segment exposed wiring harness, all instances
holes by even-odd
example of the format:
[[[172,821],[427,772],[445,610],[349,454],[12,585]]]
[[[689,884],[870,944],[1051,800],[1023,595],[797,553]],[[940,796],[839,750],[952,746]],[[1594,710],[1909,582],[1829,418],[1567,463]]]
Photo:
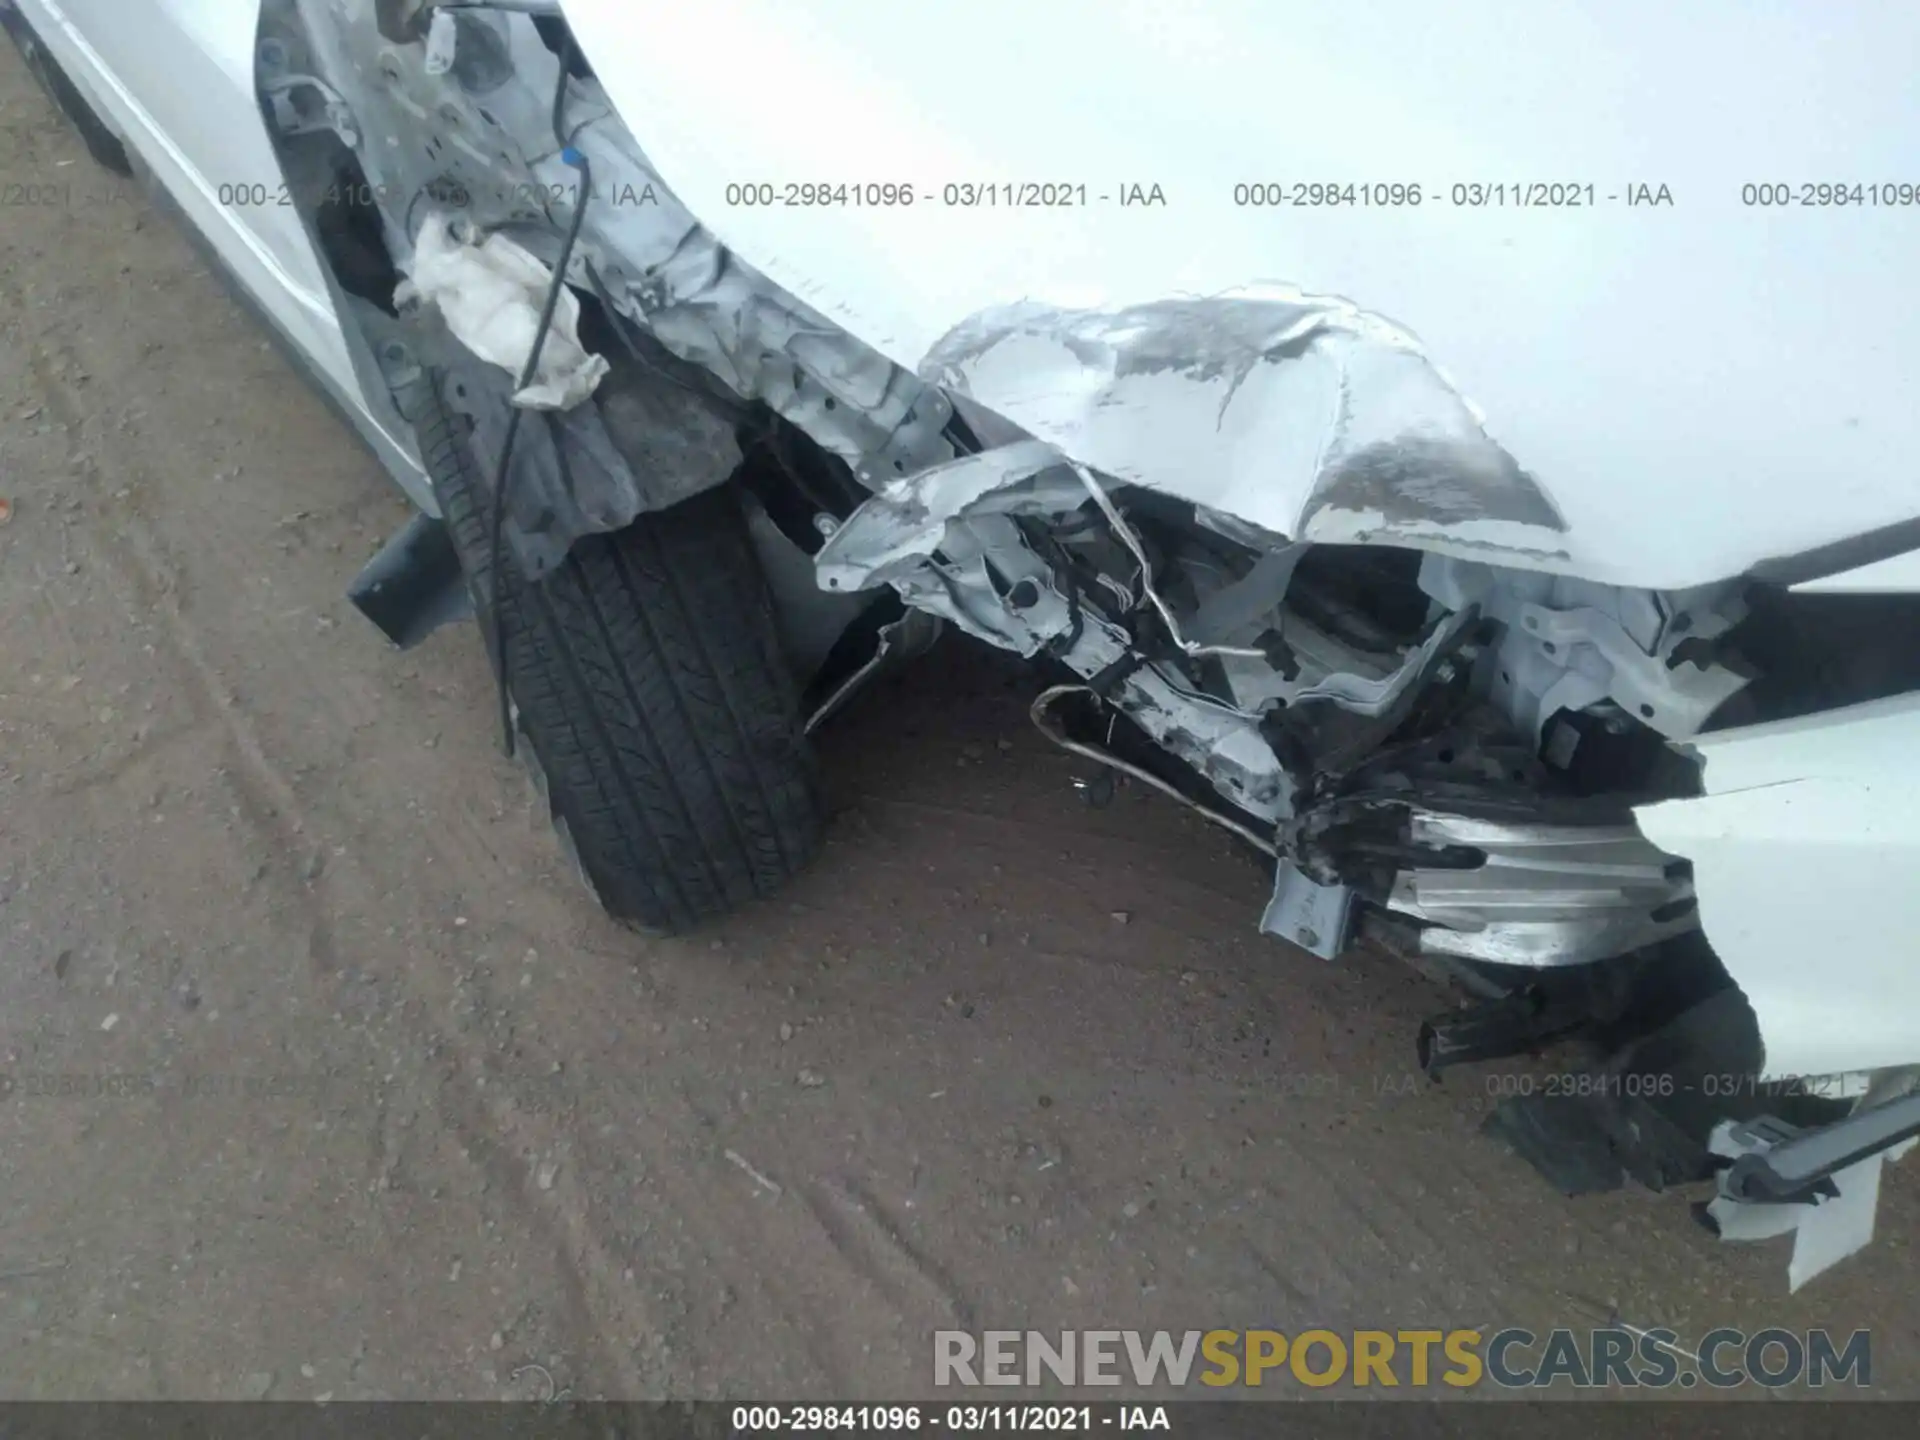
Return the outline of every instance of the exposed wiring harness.
[[[580,173],[580,188],[572,219],[554,268],[553,280],[544,303],[536,333],[515,392],[528,388],[534,380],[565,287],[568,270],[584,224],[592,192],[591,166],[587,156],[574,147],[564,125],[570,75],[577,47],[570,33],[559,59],[559,74],[552,110],[552,127],[563,161]],[[504,536],[511,462],[524,410],[513,406],[495,472],[489,539],[489,572],[492,594],[492,656],[496,673],[502,742],[506,755],[515,754],[514,720],[507,671],[507,634],[504,575],[506,559]],[[564,478],[566,461],[560,428],[549,411],[547,421]]]
[[[1051,714],[1052,707],[1068,694],[1084,694],[1103,704],[1105,699],[1088,684],[1061,684],[1047,688],[1031,703],[1030,718],[1043,735],[1066,751],[1089,759],[1127,775],[1163,793],[1207,820],[1235,834],[1269,856],[1278,858],[1280,851],[1275,843],[1248,825],[1192,799],[1173,785],[1103,747],[1073,739]]]
[[[1175,648],[1190,657],[1227,656],[1265,660],[1265,652],[1257,648],[1197,642],[1187,639],[1174,613],[1155,588],[1151,563],[1144,546],[1123,517],[1105,489],[1086,466],[1069,460],[1069,465],[1139,567],[1139,582],[1144,598],[1160,617]]]

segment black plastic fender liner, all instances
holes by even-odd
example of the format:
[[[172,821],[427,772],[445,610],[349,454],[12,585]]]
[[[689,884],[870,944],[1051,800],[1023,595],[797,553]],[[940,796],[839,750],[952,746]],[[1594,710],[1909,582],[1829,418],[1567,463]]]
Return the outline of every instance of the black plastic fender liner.
[[[576,541],[589,534],[620,530],[646,508],[637,476],[614,445],[593,400],[571,410],[528,417],[545,422],[520,425],[505,483],[504,541],[520,570],[530,579],[541,579],[558,566]],[[496,475],[512,412],[513,381],[497,369],[479,362],[464,362],[431,372],[426,383],[436,386],[442,405],[472,425],[468,440],[485,476]]]
[[[506,482],[505,545],[524,575],[538,580],[557,568],[581,537],[620,530],[642,514],[657,512],[728,481],[742,464],[735,409],[663,369],[620,356],[592,398],[570,410],[542,413],[544,423],[520,425]],[[471,424],[468,441],[487,478],[495,474],[513,411],[514,377],[470,354],[431,316],[391,324],[392,335],[380,345],[381,362],[396,406],[408,423],[417,427],[435,401]]]

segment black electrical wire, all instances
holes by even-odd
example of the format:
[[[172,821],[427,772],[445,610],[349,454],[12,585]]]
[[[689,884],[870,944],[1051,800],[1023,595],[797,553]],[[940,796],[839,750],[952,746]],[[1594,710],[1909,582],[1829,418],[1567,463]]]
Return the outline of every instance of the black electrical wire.
[[[579,172],[581,183],[574,214],[554,268],[553,280],[545,300],[536,334],[515,393],[532,385],[566,284],[567,273],[584,224],[592,191],[591,164],[586,156],[574,148],[563,124],[571,69],[578,47],[570,33],[560,58],[558,81],[552,109],[552,127],[563,161]],[[489,568],[493,601],[492,640],[503,748],[510,758],[515,752],[514,726],[507,670],[507,633],[504,597],[504,522],[507,511],[511,461],[523,414],[522,408],[516,405],[511,412],[496,471],[489,539]],[[564,438],[556,424],[551,435],[558,453]]]
[[[591,259],[583,260],[583,267],[591,293],[599,303],[611,329],[630,359],[643,367],[647,362],[637,343],[628,331],[624,318],[620,315]]]

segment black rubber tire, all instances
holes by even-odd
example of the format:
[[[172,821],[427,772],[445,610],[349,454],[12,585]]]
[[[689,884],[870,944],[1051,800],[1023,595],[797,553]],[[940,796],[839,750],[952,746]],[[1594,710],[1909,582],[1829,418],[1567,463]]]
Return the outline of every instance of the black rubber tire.
[[[781,653],[769,595],[738,495],[729,484],[639,519],[622,531],[583,538],[558,569],[530,583],[510,559],[503,565],[507,685],[556,825],[608,913],[652,934],[679,934],[776,890],[816,855],[825,821],[816,769],[800,715],[796,683]],[[416,424],[420,446],[491,648],[493,584],[489,568],[490,479],[480,477],[464,421],[435,400]]]

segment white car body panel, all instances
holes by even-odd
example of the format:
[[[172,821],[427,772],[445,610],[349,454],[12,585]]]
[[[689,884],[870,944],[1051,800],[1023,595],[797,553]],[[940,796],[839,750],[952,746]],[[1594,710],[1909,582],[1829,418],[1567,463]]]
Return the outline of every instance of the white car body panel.
[[[1692,859],[1704,930],[1759,1019],[1767,1078],[1834,1074],[1914,1063],[1920,1054],[1920,716],[1920,695],[1905,695],[1821,715],[1700,736],[1692,743],[1704,760],[1705,797],[1645,807],[1636,812],[1642,829],[1657,846]]]
[[[417,504],[432,501],[410,437],[394,434],[369,407],[318,255],[290,199],[255,93],[259,0],[10,0],[94,108],[141,158],[234,279],[264,311]],[[246,203],[222,203],[222,187],[248,187]]]
[[[932,1],[824,0],[796,9],[758,0],[566,0],[566,13],[623,118],[684,203],[753,265],[879,352],[918,373],[956,326],[1017,301],[1100,312],[1267,283],[1269,294],[1343,295],[1365,322],[1418,335],[1418,349],[1552,499],[1565,533],[1472,521],[1399,541],[1632,587],[1685,587],[1920,515],[1920,285],[1913,276],[1920,209],[1754,209],[1741,204],[1741,182],[1919,183],[1920,92],[1907,74],[1920,47],[1920,11],[1887,3],[1769,10],[1712,0],[1678,10],[1646,1],[1286,7],[1222,0],[1172,11],[1130,0]],[[1760,1014],[1771,1075],[1825,1073],[1920,1061],[1920,889],[1920,700],[1905,699],[1703,738],[1709,795],[1640,812],[1650,839],[1694,860],[1707,933]],[[258,0],[13,0],[70,76],[146,160],[215,249],[326,380],[372,426],[323,268],[293,207],[222,205],[221,184],[279,186],[279,167],[253,92]],[[1308,465],[1274,466],[1291,377],[1175,375],[1133,393],[1081,389],[1057,352],[1020,364],[1004,351],[961,376],[974,400],[1089,464],[1173,490],[1289,535],[1359,540],[1311,526]],[[1602,197],[1641,183],[1671,187],[1671,208],[1330,210],[1236,208],[1234,183],[1265,180],[1413,183],[1592,182]],[[1095,198],[1129,184],[1164,188],[1166,208],[965,209],[937,203],[946,182],[1083,182]],[[911,183],[911,208],[729,206],[729,183]],[[1920,551],[1812,582],[1805,589],[1920,590]]]
[[[1266,282],[1343,297],[1411,331],[1568,520],[1563,570],[1608,583],[1670,589],[1729,577],[1763,561],[1920,515],[1920,285],[1913,272],[1920,208],[1749,208],[1743,182],[1913,182],[1920,96],[1908,73],[1920,45],[1920,11],[1888,1],[1847,7],[1621,3],[1289,5],[1227,0],[1171,8],[1128,0],[826,1],[795,8],[765,0],[566,0],[565,11],[627,123],[682,200],[751,264],[900,364],[917,370],[943,335],[981,311],[1021,300],[1108,309]],[[1600,204],[1592,209],[1247,209],[1232,204],[1237,181],[1421,182],[1593,182]],[[1166,208],[956,209],[937,203],[948,182],[1083,182],[1094,198],[1133,183],[1163,186]],[[728,184],[910,182],[920,195],[910,208],[729,206]],[[1009,376],[978,398],[1048,440],[1049,396]],[[1230,488],[1262,496],[1261,517],[1302,515],[1307,495],[1273,492],[1251,451]],[[1629,186],[1670,186],[1670,208],[1627,207]]]
[[[352,396],[359,387],[319,261],[293,206],[280,204],[279,165],[254,97],[258,4],[253,0],[15,0],[69,75],[140,154],[219,255],[329,380]],[[263,185],[268,204],[221,204],[220,186]]]

